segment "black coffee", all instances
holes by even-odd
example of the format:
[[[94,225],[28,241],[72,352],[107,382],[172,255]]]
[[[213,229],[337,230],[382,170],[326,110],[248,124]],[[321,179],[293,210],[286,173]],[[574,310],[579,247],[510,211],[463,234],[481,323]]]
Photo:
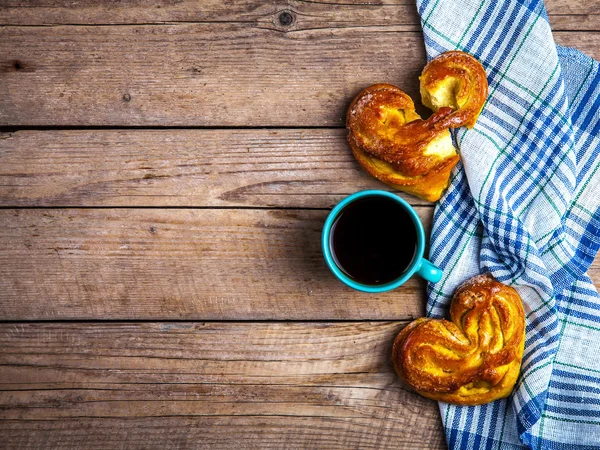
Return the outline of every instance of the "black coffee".
[[[337,266],[350,278],[359,283],[367,285],[378,285],[390,282],[400,277],[410,266],[416,252],[417,242],[417,232],[411,217],[404,207],[393,200],[385,197],[372,196],[361,198],[351,203],[340,212],[333,224],[330,234],[330,249]]]

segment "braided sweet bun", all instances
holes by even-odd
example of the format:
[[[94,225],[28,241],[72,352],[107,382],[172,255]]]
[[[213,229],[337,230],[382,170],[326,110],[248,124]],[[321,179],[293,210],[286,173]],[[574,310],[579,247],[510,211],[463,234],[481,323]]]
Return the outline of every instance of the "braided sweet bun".
[[[357,95],[349,107],[346,124],[349,131],[348,141],[355,158],[366,171],[383,182],[395,188],[412,194],[429,201],[436,201],[447,186],[450,172],[459,160],[448,130],[437,125],[440,119],[452,113],[451,108],[443,108],[427,120],[422,120],[416,111],[412,99],[398,87],[387,84],[376,84],[365,89]]]
[[[395,369],[400,378],[421,395],[435,400],[462,405],[475,405],[487,403],[510,395],[518,377],[524,348],[525,326],[523,306],[519,295],[513,288],[500,283],[489,274],[475,277],[460,286],[455,293],[450,308],[451,321],[421,318],[411,323],[399,333],[394,342],[392,356]]]
[[[440,126],[448,128],[455,128],[463,126],[473,127],[483,107],[488,95],[488,84],[484,68],[478,60],[469,54],[459,51],[449,51],[438,56],[427,64],[420,77],[420,91],[423,105],[435,111],[445,107],[450,107],[454,111],[441,121]]]

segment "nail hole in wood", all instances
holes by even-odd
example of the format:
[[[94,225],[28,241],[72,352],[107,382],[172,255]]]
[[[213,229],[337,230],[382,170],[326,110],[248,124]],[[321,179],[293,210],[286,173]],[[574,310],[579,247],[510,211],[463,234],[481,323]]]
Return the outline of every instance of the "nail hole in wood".
[[[21,70],[23,67],[21,63],[19,62],[21,61],[15,61],[13,65],[14,69],[17,71]]]

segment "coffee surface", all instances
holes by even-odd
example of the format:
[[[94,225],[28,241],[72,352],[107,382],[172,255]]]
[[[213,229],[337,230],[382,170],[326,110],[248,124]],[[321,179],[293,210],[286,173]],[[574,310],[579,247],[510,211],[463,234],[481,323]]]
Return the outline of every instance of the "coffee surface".
[[[410,267],[415,255],[417,246],[417,233],[415,225],[410,215],[403,206],[387,197],[363,197],[348,205],[338,214],[331,229],[329,246],[336,264],[349,278],[361,284],[370,285],[386,284],[398,278]]]

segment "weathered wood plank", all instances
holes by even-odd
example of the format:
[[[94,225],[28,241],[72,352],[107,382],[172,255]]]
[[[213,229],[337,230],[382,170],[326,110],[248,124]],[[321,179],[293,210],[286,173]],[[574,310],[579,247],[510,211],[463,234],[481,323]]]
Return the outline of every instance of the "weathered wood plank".
[[[579,0],[546,0],[545,2],[551,26],[553,31],[600,31],[600,1],[596,0],[587,1]]]
[[[20,324],[0,326],[0,433],[4,448],[121,448],[292,448],[397,448],[436,449],[445,448],[437,404],[406,390],[394,373],[390,358],[393,339],[404,324],[397,323],[251,323],[67,324]]]
[[[373,428],[373,420],[359,417],[294,417],[270,415],[266,416],[198,416],[194,417],[178,416],[119,418],[87,418],[27,421],[0,421],[0,433],[4,438],[3,449],[10,450],[67,449],[84,450],[175,450],[188,449],[229,450],[233,448],[246,450],[261,449],[301,449],[314,448],[349,450],[376,449],[425,450],[446,448],[442,431],[421,432],[421,426],[431,427],[433,420],[426,411],[421,418],[418,411],[408,420],[387,422],[381,419],[377,421],[379,428]],[[406,409],[416,411],[407,404]],[[377,433],[382,433],[379,439]]]
[[[182,0],[175,2],[168,0],[122,0],[118,2],[99,2],[92,0],[74,1],[68,0],[5,0],[0,7],[0,24],[23,25],[80,24],[135,24],[193,22],[249,22],[264,27],[273,27],[277,29],[295,30],[313,28],[361,27],[376,26],[401,26],[404,31],[420,31],[420,23],[414,0],[386,0],[366,3],[361,0],[323,1],[289,0],[284,3],[273,0],[262,1],[240,0],[232,2],[224,2],[217,0]],[[600,1],[545,0],[551,24],[554,30],[600,30]],[[279,17],[285,13],[290,13],[292,22],[288,24],[290,16]]]
[[[320,248],[320,234],[327,210],[127,209],[116,209],[0,210],[0,317],[8,320],[94,319],[127,319],[150,320],[183,318],[202,320],[295,319],[299,320],[340,319],[388,319],[401,320],[423,315],[424,283],[414,278],[393,293],[367,295],[351,290],[334,278],[325,265]],[[428,230],[433,209],[419,206],[418,210]],[[600,264],[598,259],[589,272],[595,283],[600,285]]]
[[[7,125],[232,126],[342,126],[348,104],[360,89],[376,82],[392,82],[418,98],[418,76],[426,61],[420,32],[399,33],[396,27],[320,29],[286,32],[260,28],[244,23],[205,23],[201,24],[114,26],[0,27],[0,123]],[[600,33],[555,33],[557,43],[573,45],[595,57],[600,57]]]
[[[300,130],[105,130],[83,131],[22,131],[0,135],[0,206],[193,206],[330,207],[350,193],[364,189],[388,189],[362,170],[351,155],[343,129],[304,129]],[[411,195],[403,196],[414,204],[428,204]]]
[[[64,319],[170,319],[174,318],[247,320],[252,319],[406,319],[423,315],[424,284],[415,278],[393,293],[367,295],[343,286],[327,269],[320,250],[321,230],[328,210],[272,210],[126,209],[0,210],[0,317],[11,320]],[[418,211],[428,228],[433,208],[420,207]]]
[[[414,0],[391,0],[365,3],[361,0],[354,0],[339,2],[291,0],[284,2],[269,0],[258,2],[250,0],[240,0],[225,2],[217,0],[186,0],[174,2],[170,0],[127,0],[116,3],[99,3],[92,0],[77,1],[74,5],[73,1],[38,1],[16,0],[0,10],[0,24],[37,25],[60,24],[128,24],[178,22],[247,22],[262,26],[290,29],[327,28],[350,26],[363,26],[407,25],[407,30],[420,31],[419,19]],[[282,22],[278,16],[283,12],[291,13],[293,21],[288,24],[286,16]]]
[[[17,27],[0,27],[0,122],[7,125],[234,126],[341,126],[348,104],[361,88],[378,81],[397,82],[414,94],[418,93],[418,76],[425,62],[423,43],[419,33],[397,34],[394,29],[361,29],[315,30],[288,33],[258,28],[244,23],[230,24],[211,23],[161,26]]]
[[[600,2],[597,0],[545,0],[544,2],[549,15],[595,15],[600,14]]]

